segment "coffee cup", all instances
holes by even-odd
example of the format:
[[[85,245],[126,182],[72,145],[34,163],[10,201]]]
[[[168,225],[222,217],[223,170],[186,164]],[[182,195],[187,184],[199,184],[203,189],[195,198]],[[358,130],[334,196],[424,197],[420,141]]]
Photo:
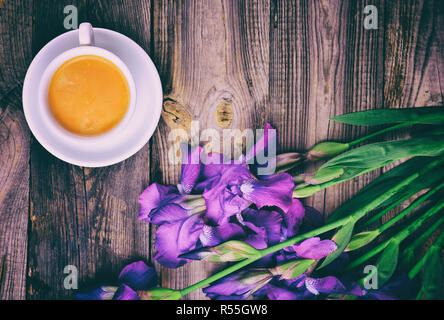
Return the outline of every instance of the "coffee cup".
[[[94,39],[94,31],[90,23],[83,23],[79,26],[78,35],[79,45],[62,53],[50,62],[43,73],[40,82],[38,92],[39,105],[41,109],[42,116],[47,124],[47,128],[55,135],[57,135],[68,144],[86,144],[92,147],[98,144],[106,144],[112,143],[113,139],[122,134],[131,118],[134,112],[136,101],[136,87],[131,72],[122,60],[113,53],[105,49],[95,46]],[[93,56],[105,59],[113,64],[120,70],[124,77],[128,86],[129,96],[128,106],[122,119],[112,128],[108,131],[95,135],[90,136],[77,134],[68,130],[58,122],[51,110],[48,95],[51,80],[58,69],[67,62],[81,56]]]

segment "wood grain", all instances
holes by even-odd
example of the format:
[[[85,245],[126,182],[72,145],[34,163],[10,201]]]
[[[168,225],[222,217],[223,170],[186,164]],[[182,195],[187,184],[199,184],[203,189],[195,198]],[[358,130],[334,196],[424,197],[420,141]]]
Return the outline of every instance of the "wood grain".
[[[412,1],[408,3],[400,2],[395,4],[387,2],[384,9],[386,13],[384,39],[384,108],[402,108],[443,105],[442,78],[444,67],[443,62],[442,39],[443,21],[444,8],[435,1]],[[408,206],[412,201],[407,201],[385,216],[382,221],[389,219]],[[406,130],[397,133],[393,133],[388,136],[394,138],[407,137]],[[397,162],[384,168],[384,172],[401,162]]]
[[[32,56],[30,38],[25,35],[30,35],[32,28],[32,1],[3,2],[0,11],[0,266],[0,299],[24,299],[25,295],[27,252],[27,238],[29,195],[29,133],[21,107],[21,96],[22,80]]]
[[[183,129],[189,133],[192,120],[199,120],[200,131],[211,127],[221,134],[227,128],[261,128],[269,121],[278,131],[279,151],[302,151],[323,140],[349,141],[366,134],[370,129],[330,123],[328,117],[347,112],[379,108],[401,108],[443,104],[444,62],[444,10],[440,1],[404,0],[319,1],[309,0],[217,0],[207,1],[167,0],[70,0],[78,9],[80,22],[89,20],[94,26],[112,29],[131,37],[150,54],[160,73],[165,95],[161,122],[150,143],[128,160],[107,168],[91,169],[72,166],[54,158],[30,137],[21,107],[21,88],[26,70],[32,58],[49,40],[66,31],[63,27],[65,3],[58,1],[0,0],[0,299],[34,299],[73,298],[73,292],[63,288],[63,268],[69,264],[78,266],[81,286],[112,282],[125,264],[138,258],[151,262],[154,255],[155,228],[137,220],[139,193],[153,181],[174,185],[180,181],[180,166],[169,163],[168,152],[173,143],[167,139],[173,129]],[[381,172],[374,172],[319,193],[305,201],[312,206],[328,215]],[[164,287],[183,288],[204,278],[223,266],[196,262],[172,271],[156,264]],[[374,4],[378,10],[378,30],[364,29],[364,6]],[[200,290],[189,295],[187,299],[205,299]],[[402,137],[406,133],[400,132],[386,137]],[[314,170],[317,166],[308,166],[298,170]],[[220,141],[213,141],[215,148]]]
[[[189,129],[189,119],[198,120],[200,129],[213,128],[222,133],[222,129],[229,127],[242,129],[249,128],[262,128],[265,124],[265,116],[269,107],[268,101],[269,35],[269,5],[267,1],[249,1],[245,2],[229,1],[166,1],[154,3],[154,56],[162,77],[166,101],[164,107],[161,124],[153,141],[152,179],[169,184],[179,183],[179,167],[170,164],[167,157],[168,150],[172,145],[167,139],[170,130],[177,128]],[[174,288],[183,288],[206,277],[214,270],[214,265],[207,263],[193,263],[176,270],[162,269],[162,285]],[[195,292],[186,297],[190,299],[204,298],[201,292]]]
[[[149,173],[149,149],[148,145],[128,160],[109,167],[94,169],[77,167],[62,162],[47,153],[37,142],[31,144],[31,209],[30,213],[31,221],[29,237],[29,261],[28,298],[34,299],[61,298],[72,298],[72,292],[63,288],[63,268],[67,265],[77,266],[82,287],[97,282],[107,283],[115,281],[119,272],[125,264],[134,259],[145,259],[149,258],[150,244],[149,225],[137,220],[138,212],[138,198],[143,188],[148,185]],[[108,27],[127,35],[140,43],[149,52],[150,34],[150,1],[80,1],[74,4],[79,8],[80,21],[90,21],[95,27]],[[35,45],[35,52],[54,36],[65,31],[58,27],[62,18],[63,5],[58,3],[49,10],[48,3],[37,2],[35,8],[36,26],[33,38]]]
[[[345,126],[333,123],[328,120],[332,116],[356,110],[371,109],[381,107],[382,101],[382,44],[382,32],[378,30],[364,30],[363,25],[363,11],[364,3],[351,1],[275,1],[272,7],[272,19],[273,27],[271,33],[270,88],[272,115],[272,122],[278,129],[280,151],[306,150],[319,142],[326,140],[348,141],[365,134],[365,128]],[[305,202],[328,215],[341,203],[352,196],[375,176],[374,172],[360,178],[328,189],[309,198]],[[315,166],[311,165],[302,169],[308,171],[314,170]]]

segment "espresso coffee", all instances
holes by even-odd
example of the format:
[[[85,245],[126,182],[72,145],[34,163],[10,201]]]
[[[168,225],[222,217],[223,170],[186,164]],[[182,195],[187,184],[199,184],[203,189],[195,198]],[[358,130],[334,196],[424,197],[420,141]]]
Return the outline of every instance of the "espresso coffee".
[[[124,118],[129,106],[130,92],[127,80],[121,70],[112,62],[102,57],[94,55],[81,55],[67,61],[56,70],[49,84],[48,99],[50,110],[56,121],[69,132],[83,136],[94,136],[102,134],[112,129]]]

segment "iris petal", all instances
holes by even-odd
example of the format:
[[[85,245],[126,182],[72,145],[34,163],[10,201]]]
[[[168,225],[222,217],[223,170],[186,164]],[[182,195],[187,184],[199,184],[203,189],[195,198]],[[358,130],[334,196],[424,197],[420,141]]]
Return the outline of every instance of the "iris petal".
[[[193,189],[199,177],[201,169],[200,154],[202,149],[199,145],[190,152],[187,150],[183,150],[184,157],[181,172],[182,170],[181,177],[181,184],[182,188],[185,193],[190,193]],[[188,145],[184,147],[188,149]]]
[[[202,246],[206,247],[215,246],[223,242],[230,240],[240,240],[245,238],[245,231],[238,224],[227,222],[225,218],[225,221],[218,226],[214,227],[206,225],[203,227],[203,231],[200,236],[200,241]]]
[[[156,242],[155,247],[157,251],[155,258],[162,265],[169,268],[177,268],[190,260],[179,258],[179,256],[196,248],[196,245],[203,228],[203,221],[199,215],[193,215],[182,220],[178,220],[171,223],[164,223],[157,228],[156,235]]]
[[[272,300],[299,300],[308,298],[309,296],[305,290],[293,290],[287,287],[282,287],[271,284],[268,284],[266,288],[266,293],[269,299]]]
[[[299,228],[305,215],[305,209],[301,202],[297,199],[292,199],[292,203],[290,208],[287,213],[284,213],[283,216],[285,222],[285,226],[283,232],[284,238],[290,238],[294,236],[298,233]]]
[[[321,240],[317,237],[313,237],[303,241],[302,243],[293,246],[293,249],[299,257],[317,260],[325,257],[337,250],[337,246],[335,242],[331,240]]]
[[[121,284],[125,284],[130,287],[134,290],[146,290],[156,286],[157,280],[157,275],[154,268],[148,266],[142,261],[138,261],[130,264],[123,268],[119,276],[119,281]]]
[[[291,176],[285,172],[277,175],[268,176],[261,180],[253,179],[243,183],[241,186],[241,190],[244,198],[254,203],[259,209],[265,206],[277,206],[285,212],[288,212],[292,204],[292,194],[294,187],[294,182]]]
[[[333,294],[343,294],[348,293],[347,289],[339,279],[333,276],[329,276],[322,278],[314,278],[306,277],[305,282],[306,288],[311,292],[316,295],[320,293]]]
[[[272,245],[278,243],[281,239],[281,235],[282,217],[279,213],[275,211],[261,210],[256,210],[249,208],[244,210],[242,214],[244,224],[254,231],[258,232],[258,228],[262,228],[265,232],[264,236],[264,240],[267,245]]]
[[[271,280],[272,276],[267,270],[261,269],[255,269],[253,270],[246,270],[233,273],[213,283],[208,287],[204,288],[203,291],[206,295],[212,299],[219,300],[233,299],[235,300],[244,299],[251,295],[252,291],[260,288],[266,285]]]
[[[124,284],[120,285],[113,298],[113,300],[138,300],[140,299],[136,291],[135,291],[128,286]]]
[[[89,291],[87,291],[81,292],[76,294],[76,298],[82,300],[112,300],[115,293],[118,288],[117,287],[109,286],[101,286]]]
[[[174,203],[171,203],[166,205],[151,213],[149,217],[151,223],[156,225],[160,225],[164,223],[170,223],[181,220],[185,219],[189,216],[188,211],[183,208],[179,205]]]
[[[169,186],[164,186],[157,183],[153,183],[147,188],[143,192],[140,196],[139,199],[140,208],[139,217],[140,220],[144,220],[149,222],[149,216],[152,211],[162,206],[166,203],[171,202],[179,196],[177,188]]]

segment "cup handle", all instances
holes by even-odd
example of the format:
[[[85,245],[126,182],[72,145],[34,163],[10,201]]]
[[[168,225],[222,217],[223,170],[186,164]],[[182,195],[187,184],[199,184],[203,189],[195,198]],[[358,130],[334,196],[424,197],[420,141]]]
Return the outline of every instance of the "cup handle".
[[[79,27],[79,45],[82,46],[94,46],[94,32],[91,24],[86,22],[85,23],[81,23]]]

